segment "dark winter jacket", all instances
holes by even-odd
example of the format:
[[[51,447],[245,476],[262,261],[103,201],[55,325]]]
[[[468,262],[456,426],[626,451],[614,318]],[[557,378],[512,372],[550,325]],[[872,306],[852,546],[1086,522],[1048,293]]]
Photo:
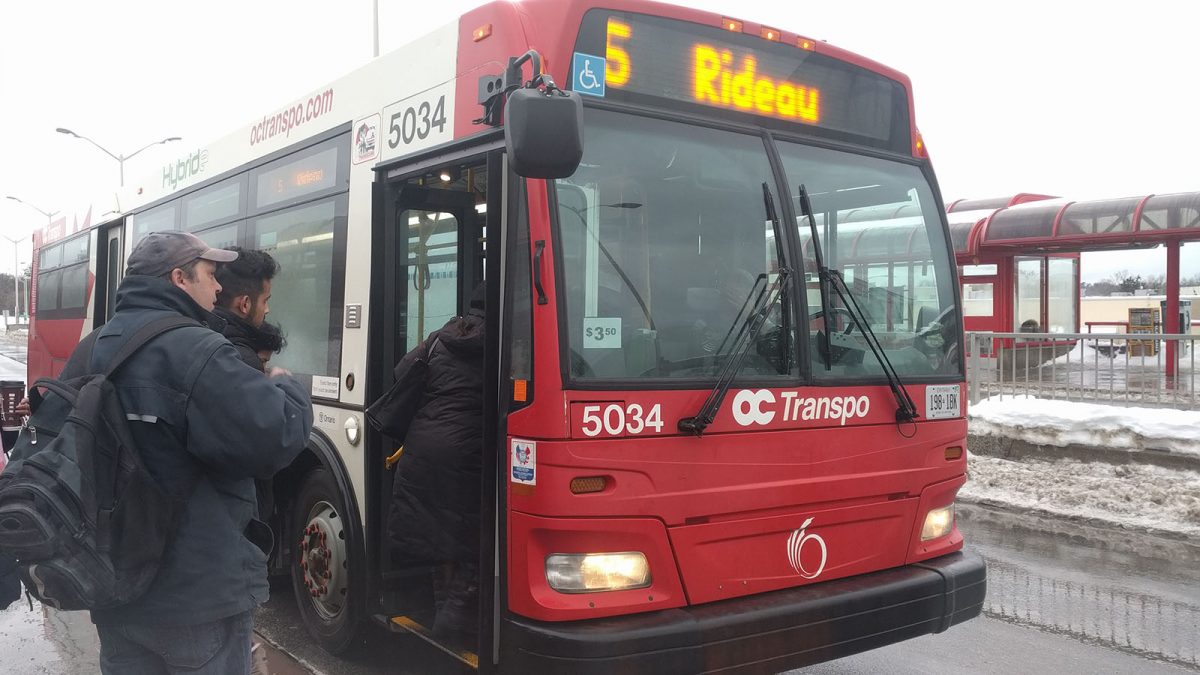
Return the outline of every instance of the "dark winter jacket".
[[[235,313],[220,307],[216,307],[213,313],[225,321],[225,326],[222,332],[236,350],[240,359],[245,363],[261,372],[265,370],[264,363],[258,355],[259,346],[262,341],[261,331]]]
[[[482,404],[484,343],[484,320],[482,311],[473,308],[467,316],[452,319],[436,333],[437,340],[429,356],[424,399],[408,429],[403,453],[398,462],[393,485],[393,500],[389,516],[389,532],[396,562],[412,564],[477,560],[480,533],[479,496],[482,444]]]
[[[266,561],[272,538],[266,525],[252,518],[257,510],[253,478],[267,478],[289,464],[306,446],[313,420],[309,396],[295,380],[285,377],[269,378],[242,362],[232,344],[216,331],[223,328],[221,320],[198,306],[186,293],[160,278],[127,276],[117,291],[116,314],[100,331],[89,367],[101,371],[127,338],[150,321],[172,315],[186,315],[206,325],[175,329],[154,339],[133,357],[114,378],[135,441],[150,472],[170,491],[184,498],[193,484],[174,539],[168,545],[160,572],[145,595],[128,606],[91,613],[97,624],[127,623],[177,625],[209,622],[247,611],[268,599]]]

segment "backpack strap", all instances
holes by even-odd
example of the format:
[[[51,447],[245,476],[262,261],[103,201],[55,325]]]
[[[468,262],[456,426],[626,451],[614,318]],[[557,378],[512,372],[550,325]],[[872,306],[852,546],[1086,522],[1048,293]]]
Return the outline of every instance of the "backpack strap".
[[[103,373],[107,379],[111,378],[128,359],[150,341],[161,334],[177,328],[193,325],[200,326],[201,324],[193,319],[179,315],[154,320],[141,327],[134,335],[121,346]]]

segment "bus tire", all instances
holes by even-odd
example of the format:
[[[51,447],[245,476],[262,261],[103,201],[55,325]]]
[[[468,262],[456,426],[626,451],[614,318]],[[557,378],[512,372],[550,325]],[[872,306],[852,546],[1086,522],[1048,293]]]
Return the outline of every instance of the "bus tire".
[[[317,468],[305,475],[292,507],[289,536],[296,547],[290,567],[293,588],[302,620],[308,632],[324,650],[332,654],[339,654],[350,646],[362,617],[362,603],[359,597],[363,591],[365,581],[354,571],[360,567],[351,563],[350,556],[353,549],[350,524],[345,518],[354,517],[330,472],[324,468]]]

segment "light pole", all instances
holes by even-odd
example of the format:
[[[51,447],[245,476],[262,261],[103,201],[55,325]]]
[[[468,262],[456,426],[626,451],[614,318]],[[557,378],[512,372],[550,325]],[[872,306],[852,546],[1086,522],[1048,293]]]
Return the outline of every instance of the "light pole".
[[[19,316],[19,303],[20,297],[19,274],[19,255],[17,244],[30,236],[30,234],[15,240],[5,235],[0,235],[1,236],[12,243],[14,247],[14,312],[15,316]],[[47,217],[49,224],[53,222],[53,216],[57,214],[57,211],[49,212],[14,196],[8,194],[7,199],[20,203],[39,212]]]
[[[118,161],[120,170],[120,184],[122,188],[124,184],[124,162],[145,150],[155,145],[181,140],[181,137],[170,137],[157,141],[148,144],[128,155],[118,155],[111,152],[91,139],[87,137],[80,135],[68,129],[62,127],[56,129],[57,132],[87,141],[100,150],[114,159]]]

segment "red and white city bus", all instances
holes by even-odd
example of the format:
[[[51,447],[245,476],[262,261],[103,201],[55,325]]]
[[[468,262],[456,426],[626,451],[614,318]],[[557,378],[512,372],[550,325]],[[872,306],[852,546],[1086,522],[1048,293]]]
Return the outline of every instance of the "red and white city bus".
[[[477,645],[448,655],[487,672],[776,672],[947,629],[980,613],[985,590],[985,564],[964,548],[954,517],[954,497],[966,478],[961,305],[944,207],[915,121],[909,79],[890,68],[780,28],[641,0],[529,0],[484,4],[442,29],[274,111],[217,143],[193,148],[122,195],[117,215],[102,205],[37,237],[30,379],[57,373],[77,340],[110,317],[124,261],[141,236],[162,229],[191,230],[214,245],[262,248],[281,262],[270,306],[289,343],[273,362],[294,371],[312,391],[316,422],[309,449],[274,481],[275,570],[290,573],[304,623],[316,642],[332,652],[346,649],[363,619],[375,618],[431,641],[432,571],[394,565],[385,534],[392,478],[383,461],[396,448],[365,425],[363,408],[390,386],[395,361],[460,311],[477,283],[486,279],[488,340],[480,502],[481,589]],[[539,112],[503,106],[516,66],[527,76],[540,69],[581,104],[582,161],[548,171],[521,159],[522,143],[553,149],[571,134],[540,126]],[[885,234],[894,225],[910,232],[901,246]]]

